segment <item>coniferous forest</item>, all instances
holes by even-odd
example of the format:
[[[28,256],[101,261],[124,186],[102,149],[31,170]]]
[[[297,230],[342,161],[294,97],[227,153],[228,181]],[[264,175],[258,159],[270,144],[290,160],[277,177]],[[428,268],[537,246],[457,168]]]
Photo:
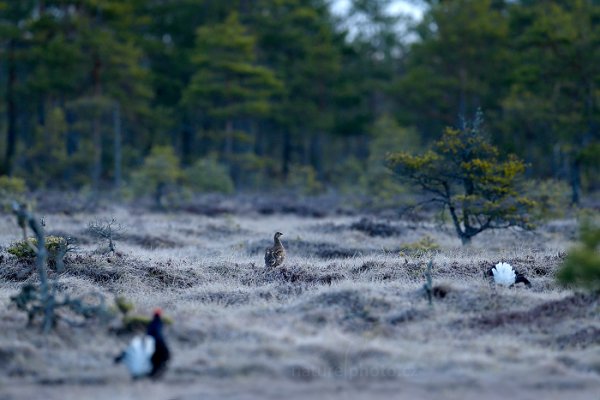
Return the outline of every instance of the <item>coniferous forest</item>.
[[[268,190],[291,187],[309,195],[327,190],[388,195],[397,190],[382,163],[387,152],[406,151],[418,153],[440,137],[445,127],[458,127],[482,109],[488,136],[502,154],[515,154],[526,162],[526,178],[558,181],[576,203],[582,194],[598,189],[598,163],[600,128],[600,2],[593,0],[510,1],[506,0],[425,0],[411,3],[423,11],[422,19],[389,12],[392,0],[352,0],[342,12],[332,12],[332,0],[1,0],[0,9],[0,174],[23,178],[30,189],[118,189],[151,194],[165,181],[198,191]]]

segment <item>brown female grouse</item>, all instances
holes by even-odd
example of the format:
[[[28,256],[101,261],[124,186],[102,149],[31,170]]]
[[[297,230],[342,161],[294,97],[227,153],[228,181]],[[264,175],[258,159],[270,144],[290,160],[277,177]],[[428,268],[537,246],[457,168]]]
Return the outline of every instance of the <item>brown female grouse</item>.
[[[285,260],[286,252],[279,238],[283,235],[281,232],[276,232],[274,236],[274,245],[266,249],[265,254],[265,267],[276,267],[282,264]]]

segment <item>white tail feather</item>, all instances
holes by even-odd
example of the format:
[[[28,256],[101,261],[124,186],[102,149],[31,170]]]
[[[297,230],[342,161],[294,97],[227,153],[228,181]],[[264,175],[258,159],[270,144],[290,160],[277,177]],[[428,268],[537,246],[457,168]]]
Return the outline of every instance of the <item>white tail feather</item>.
[[[516,274],[513,268],[510,264],[506,263],[500,262],[492,269],[492,271],[495,283],[500,285],[509,286],[515,283],[516,279]]]
[[[141,337],[138,336],[132,339],[131,343],[125,351],[125,355],[123,361],[131,374],[134,378],[147,375],[151,372],[152,368],[151,358],[155,351],[155,339],[148,335]]]

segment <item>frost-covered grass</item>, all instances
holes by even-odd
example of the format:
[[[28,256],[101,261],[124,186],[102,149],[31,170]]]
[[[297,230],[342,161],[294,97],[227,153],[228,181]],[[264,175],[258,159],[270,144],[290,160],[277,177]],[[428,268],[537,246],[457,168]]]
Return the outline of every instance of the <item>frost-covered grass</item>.
[[[112,334],[106,326],[93,324],[82,327],[59,326],[56,332],[46,337],[26,326],[25,316],[10,306],[9,298],[25,282],[36,280],[31,267],[3,253],[0,275],[0,392],[25,398],[37,392],[56,398],[136,398],[147,390],[146,398],[235,398],[236,388],[252,397],[281,397],[281,391],[289,391],[291,397],[336,398],[387,397],[403,388],[407,398],[425,398],[441,391],[464,398],[481,391],[494,398],[492,389],[516,388],[514,393],[541,396],[567,393],[574,399],[600,389],[600,301],[556,286],[553,276],[577,228],[574,220],[553,221],[533,233],[498,231],[479,235],[468,249],[461,246],[450,228],[426,220],[376,221],[389,227],[390,236],[369,236],[368,232],[351,228],[362,216],[299,217],[294,215],[249,213],[213,217],[181,212],[164,214],[115,207],[97,214],[45,215],[48,234],[70,235],[79,240],[79,252],[67,260],[65,273],[60,278],[62,290],[78,295],[97,290],[110,299],[122,295],[136,305],[135,313],[149,314],[157,305],[175,322],[165,330],[173,351],[173,360],[161,383],[131,383],[123,368],[112,366],[112,359],[129,338]],[[532,283],[532,289],[491,287],[482,272],[501,260],[523,271]],[[115,241],[118,254],[102,255],[98,242],[86,233],[88,221],[113,217],[126,228]],[[265,271],[262,256],[276,230],[281,232],[289,255],[282,269]],[[430,308],[421,290],[426,263],[433,259],[433,285],[443,285],[447,294]],[[0,216],[0,245],[4,248],[21,237],[11,216]],[[414,245],[427,236],[440,246],[438,251],[421,253]],[[346,390],[359,384],[362,389]]]

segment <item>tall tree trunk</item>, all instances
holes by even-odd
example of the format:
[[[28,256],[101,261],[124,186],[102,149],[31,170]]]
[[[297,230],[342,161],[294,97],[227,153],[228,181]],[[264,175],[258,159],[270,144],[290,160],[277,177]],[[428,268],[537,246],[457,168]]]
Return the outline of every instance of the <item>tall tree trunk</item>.
[[[304,138],[303,142],[302,155],[303,156],[302,163],[304,165],[310,165],[311,161],[310,146],[311,148],[311,137],[308,136],[310,135],[305,135]]]
[[[370,157],[369,146],[370,145],[369,140],[370,140],[369,135],[361,134],[357,139],[358,148],[356,153],[359,159],[363,160],[367,160]]]
[[[282,161],[282,169],[283,179],[287,179],[289,173],[291,157],[292,149],[291,136],[290,132],[286,130],[283,135],[283,140]]]
[[[102,141],[100,129],[100,122],[99,117],[94,117],[92,125],[94,152],[92,172],[92,183],[94,191],[98,191],[99,189],[102,172]]]
[[[551,168],[552,176],[553,178],[558,180],[560,178],[560,174],[562,162],[562,154],[561,150],[560,145],[559,143],[555,143],[552,149],[552,157]]]
[[[182,160],[182,164],[186,166],[191,164],[192,158],[193,136],[193,130],[187,117],[187,116],[183,118],[181,130],[181,144]]]
[[[233,152],[233,123],[231,120],[227,120],[225,126],[225,136],[224,151],[225,157],[228,163],[231,163],[231,160]]]
[[[321,135],[317,133],[316,135],[312,135],[311,139],[310,148],[310,160],[313,167],[317,173],[318,178],[321,179],[323,178],[323,165],[322,144],[322,140]]]
[[[263,128],[262,126],[258,128],[255,122],[252,122],[251,129],[254,139],[254,148],[253,150],[255,154],[256,155],[260,157],[264,156],[265,152],[264,147],[264,139]]]
[[[570,182],[571,186],[571,201],[572,205],[578,205],[580,201],[581,183],[581,162],[577,156],[573,162],[572,161]]]
[[[472,238],[472,237],[465,235],[463,235],[459,238],[461,238],[461,243],[463,246],[467,246],[467,245],[471,244]]]
[[[233,135],[234,129],[232,120],[227,120],[225,128],[225,145],[224,150],[225,158],[229,167],[229,172],[235,186],[238,187],[240,180],[239,168],[235,165],[233,156],[234,152],[234,139]]]
[[[466,92],[467,78],[467,71],[462,65],[459,69],[459,82],[460,86],[459,90],[458,119],[459,117],[458,125],[461,129],[465,128],[464,124],[466,120],[467,116],[467,96]]]
[[[100,119],[102,114],[99,103],[97,104],[97,110],[95,110],[92,126],[92,132],[94,148],[94,163],[92,173],[92,183],[94,191],[98,191],[102,174],[102,151],[101,123]],[[100,80],[101,68],[101,60],[96,56],[93,69],[92,76],[94,88],[94,95],[96,100],[99,100],[101,93],[101,84]]]
[[[15,59],[16,45],[15,39],[10,39],[8,46],[8,73],[6,97],[7,107],[7,126],[6,149],[4,163],[0,172],[1,174],[12,175],[13,167],[13,161],[15,156],[17,135],[17,131],[16,127],[17,121],[17,108],[15,94],[15,88],[17,76],[16,73],[16,63]]]
[[[121,120],[120,103],[117,101],[115,104],[113,112],[114,126],[114,185],[116,190],[120,189],[122,182],[122,143]]]

